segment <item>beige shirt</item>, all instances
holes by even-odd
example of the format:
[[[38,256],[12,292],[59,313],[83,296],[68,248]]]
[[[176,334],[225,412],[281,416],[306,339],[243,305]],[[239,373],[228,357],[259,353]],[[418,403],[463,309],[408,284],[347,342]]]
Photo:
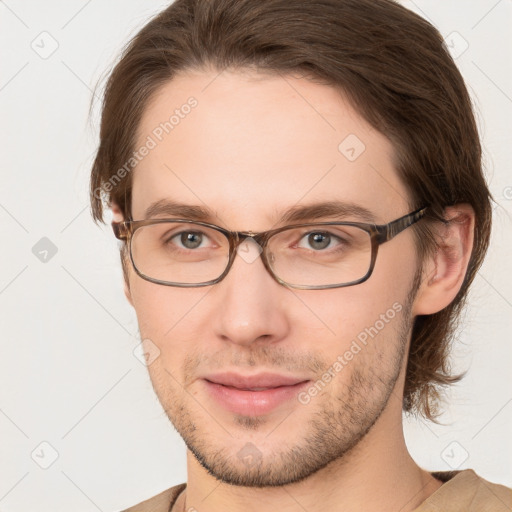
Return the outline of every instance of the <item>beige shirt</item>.
[[[445,483],[417,508],[412,512],[512,512],[512,489],[489,482],[480,477],[470,468],[462,471],[442,472],[431,473],[435,477]],[[183,512],[183,500],[178,498],[186,488],[186,484],[182,483],[167,490],[147,500],[125,510],[122,512]]]

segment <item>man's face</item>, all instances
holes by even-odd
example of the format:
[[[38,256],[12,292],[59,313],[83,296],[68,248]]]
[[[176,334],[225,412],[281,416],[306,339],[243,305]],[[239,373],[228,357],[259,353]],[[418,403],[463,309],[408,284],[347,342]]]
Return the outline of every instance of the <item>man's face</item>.
[[[160,354],[149,366],[150,379],[166,413],[200,463],[216,477],[229,483],[249,486],[282,485],[302,479],[368,441],[374,432],[390,426],[400,413],[406,350],[414,307],[411,294],[418,264],[412,230],[408,229],[381,247],[371,279],[357,286],[320,290],[289,289],[277,283],[266,271],[260,258],[245,258],[238,254],[228,275],[219,283],[207,287],[185,288],[157,285],[142,279],[130,269],[130,295],[137,314],[141,338],[151,340],[153,351]],[[161,88],[148,106],[140,124],[136,149],[147,143],[149,135],[156,143],[134,170],[132,215],[135,220],[144,219],[147,207],[164,198],[188,205],[197,205],[212,211],[210,222],[232,230],[257,232],[281,226],[279,218],[287,208],[325,201],[341,201],[361,206],[373,212],[376,223],[386,223],[409,212],[408,194],[392,166],[392,146],[386,138],[371,128],[333,88],[290,76],[275,77],[229,72],[197,72],[180,75]],[[290,378],[299,385],[278,390],[235,390],[209,382],[225,372],[245,377],[271,373]],[[160,127],[178,109],[181,115],[168,134]],[[334,220],[362,221],[358,216],[311,219],[307,222]],[[181,108],[192,95],[198,102],[193,108]]]

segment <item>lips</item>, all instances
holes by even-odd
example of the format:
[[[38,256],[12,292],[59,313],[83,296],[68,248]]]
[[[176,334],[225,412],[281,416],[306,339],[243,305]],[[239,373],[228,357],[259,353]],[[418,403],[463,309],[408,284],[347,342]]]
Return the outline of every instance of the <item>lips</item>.
[[[283,404],[293,402],[298,405],[297,395],[309,383],[308,379],[269,373],[261,373],[256,375],[248,376],[228,372],[204,376],[203,380],[207,392],[212,399],[226,411],[253,417],[269,413]]]
[[[244,376],[233,373],[220,373],[204,377],[206,380],[218,384],[243,390],[251,390],[255,391],[262,390],[284,386],[292,386],[309,379],[299,378],[269,373],[263,373],[251,376]]]

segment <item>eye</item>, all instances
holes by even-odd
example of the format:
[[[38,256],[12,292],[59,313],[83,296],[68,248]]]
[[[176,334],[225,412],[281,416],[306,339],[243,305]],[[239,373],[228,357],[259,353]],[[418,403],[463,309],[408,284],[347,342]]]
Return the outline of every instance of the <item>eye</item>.
[[[314,232],[306,233],[299,242],[298,246],[308,249],[318,250],[322,250],[327,248],[331,248],[336,245],[339,245],[345,241],[337,236],[331,233],[324,231],[316,231]],[[304,247],[301,242],[305,240],[308,246]],[[338,244],[335,243],[337,240]]]
[[[196,249],[200,247],[203,241],[208,240],[208,237],[204,233],[197,231],[185,231],[178,233],[169,238],[169,242],[181,244],[183,248],[188,249]],[[177,242],[173,241],[177,239]]]

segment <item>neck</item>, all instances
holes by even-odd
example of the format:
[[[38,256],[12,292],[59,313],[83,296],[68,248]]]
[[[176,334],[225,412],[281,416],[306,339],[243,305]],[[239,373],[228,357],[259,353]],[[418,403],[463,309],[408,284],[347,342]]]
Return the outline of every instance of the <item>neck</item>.
[[[187,451],[187,467],[188,473],[186,493],[181,496],[180,503],[176,504],[175,510],[206,510],[213,512],[229,510],[233,512],[268,512],[278,510],[282,512],[317,511],[327,512],[345,510],[364,510],[368,512],[409,512],[415,509],[443,484],[420,468],[413,460],[408,452],[403,435],[402,414],[393,411],[386,409],[367,435],[348,453],[300,482],[278,487],[255,488],[234,486],[218,481],[199,464],[191,452]]]

